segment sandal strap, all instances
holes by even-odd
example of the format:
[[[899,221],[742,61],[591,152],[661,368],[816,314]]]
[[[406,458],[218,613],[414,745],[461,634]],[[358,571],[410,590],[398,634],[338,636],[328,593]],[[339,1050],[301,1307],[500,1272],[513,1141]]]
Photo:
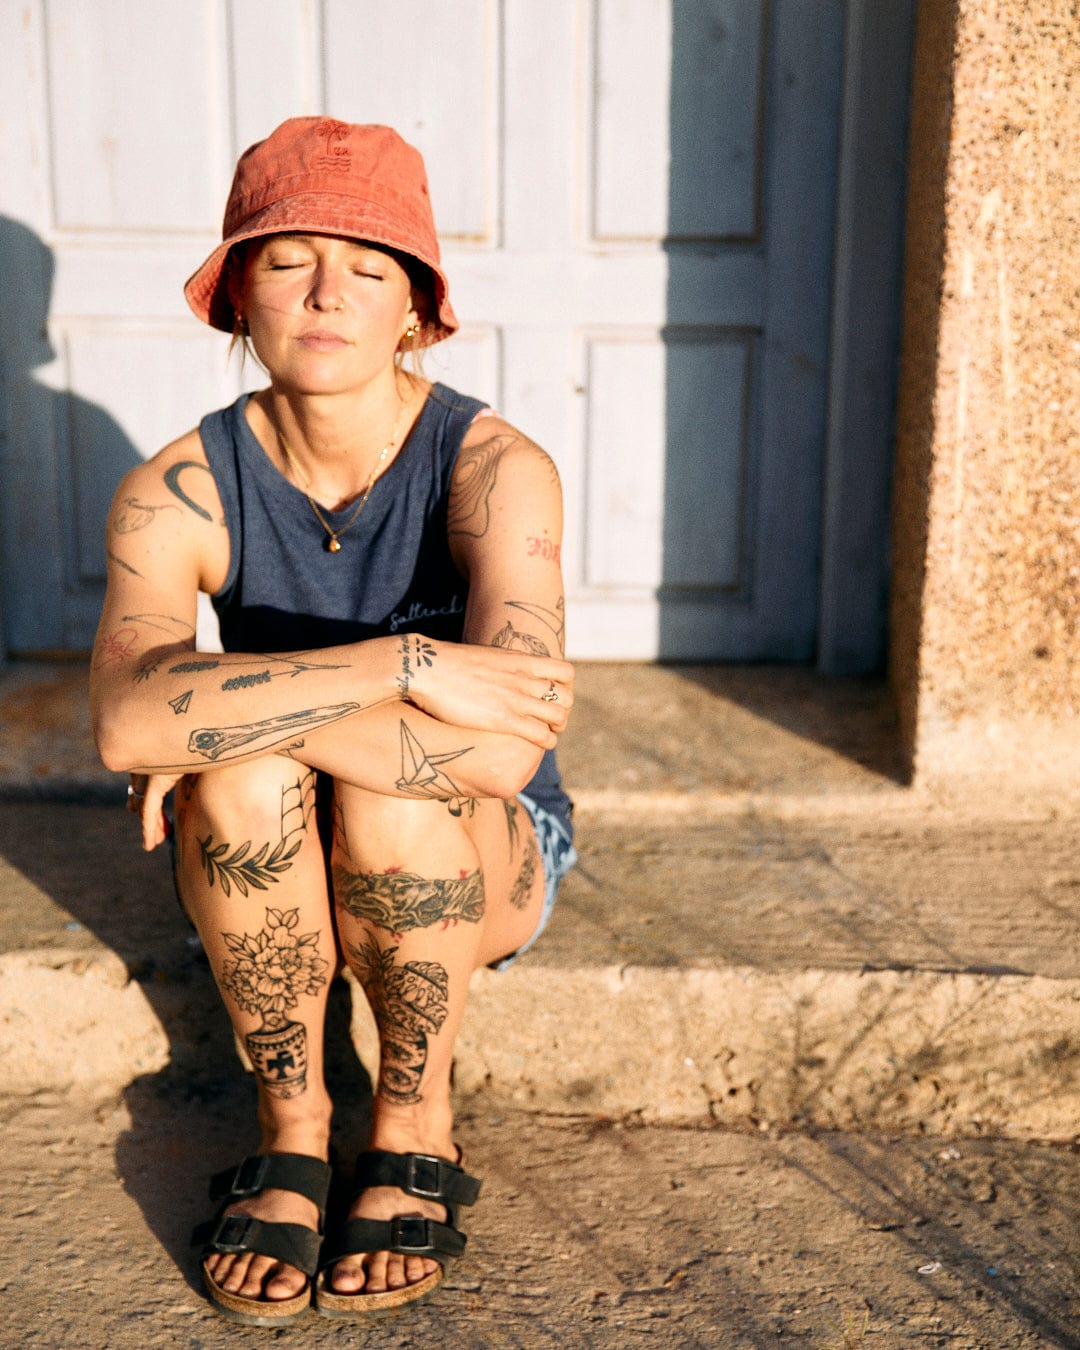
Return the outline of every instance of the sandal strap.
[[[464,1252],[467,1236],[450,1225],[416,1215],[403,1215],[388,1221],[364,1219],[348,1219],[336,1235],[325,1243],[319,1265],[324,1269],[347,1256],[380,1251],[388,1251],[403,1255],[430,1256],[436,1259],[458,1257]]]
[[[227,1215],[200,1225],[193,1232],[192,1245],[202,1245],[204,1257],[211,1254],[237,1254],[249,1252],[267,1256],[298,1268],[310,1277],[318,1270],[321,1237],[312,1230],[299,1224],[266,1222],[244,1215]]]
[[[306,1155],[282,1153],[249,1156],[238,1165],[215,1174],[210,1180],[210,1200],[222,1200],[226,1206],[238,1200],[255,1196],[270,1188],[286,1190],[299,1194],[317,1205],[322,1226],[332,1173],[329,1164],[320,1159]]]
[[[393,1186],[416,1198],[427,1199],[450,1206],[475,1204],[480,1192],[481,1182],[468,1174],[458,1165],[438,1156],[411,1153],[401,1154],[378,1150],[368,1150],[357,1157],[354,1173],[354,1197],[372,1186]],[[371,1249],[365,1248],[360,1250],[388,1250],[383,1246]]]

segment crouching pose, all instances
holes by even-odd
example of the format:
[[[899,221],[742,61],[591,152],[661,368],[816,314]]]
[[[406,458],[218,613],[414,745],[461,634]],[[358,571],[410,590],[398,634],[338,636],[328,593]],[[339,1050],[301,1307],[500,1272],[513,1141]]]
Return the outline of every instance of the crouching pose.
[[[404,369],[400,358],[455,331],[420,155],[388,128],[292,118],[239,159],[220,244],[184,288],[195,315],[254,351],[270,385],[218,412],[123,478],[108,518],[109,585],[92,661],[92,702],[99,749],[106,766],[132,774],[128,797],[150,849],[166,839],[165,795],[174,789],[176,882],[259,1085],[259,1151],[215,1182],[222,1204],[202,1243],[204,1283],[223,1314],[246,1323],[279,1326],[314,1303],[327,1316],[369,1317],[430,1294],[463,1244],[457,1209],[474,1201],[480,1184],[463,1170],[452,1130],[450,1064],[473,970],[506,963],[535,940],[573,857],[569,811],[552,752],[573,703],[573,671],[563,658],[564,603],[559,557],[562,520],[559,478],[549,457],[482,403]],[[324,1080],[322,1034],[329,983],[346,962],[371,1001],[382,1049],[369,1148],[357,1159],[349,1218],[340,1232],[323,1233],[332,1106]],[[223,652],[195,649],[197,591],[210,593],[219,618]]]

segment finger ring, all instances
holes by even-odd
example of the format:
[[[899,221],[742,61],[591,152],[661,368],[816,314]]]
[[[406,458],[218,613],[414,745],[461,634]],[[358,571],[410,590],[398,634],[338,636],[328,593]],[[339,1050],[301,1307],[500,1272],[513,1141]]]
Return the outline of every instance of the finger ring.
[[[552,703],[558,701],[558,693],[555,688],[554,682],[549,682],[549,688],[541,697],[545,702]]]
[[[128,798],[132,798],[143,799],[145,794],[137,792],[130,783],[127,788],[127,794]]]

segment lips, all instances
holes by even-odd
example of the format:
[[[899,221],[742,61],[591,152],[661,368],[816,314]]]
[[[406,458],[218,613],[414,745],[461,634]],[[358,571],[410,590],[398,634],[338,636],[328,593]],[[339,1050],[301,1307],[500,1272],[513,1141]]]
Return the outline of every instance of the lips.
[[[321,351],[332,351],[349,345],[346,339],[331,330],[310,330],[299,335],[297,341],[308,350]]]

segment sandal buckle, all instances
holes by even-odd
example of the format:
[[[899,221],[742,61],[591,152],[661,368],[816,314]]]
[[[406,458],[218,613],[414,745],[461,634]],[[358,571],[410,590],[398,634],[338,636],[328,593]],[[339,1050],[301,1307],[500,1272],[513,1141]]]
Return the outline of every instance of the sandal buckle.
[[[411,1154],[407,1157],[406,1181],[404,1189],[410,1194],[418,1198],[441,1200],[443,1192],[442,1175],[442,1168],[446,1165],[443,1159],[431,1155]]]
[[[229,1194],[235,1196],[256,1196],[264,1189],[265,1180],[270,1164],[269,1155],[247,1157],[237,1168],[229,1188]]]
[[[239,1254],[248,1250],[248,1242],[253,1226],[257,1221],[251,1216],[241,1215],[229,1215],[221,1218],[217,1223],[207,1245],[222,1254]]]
[[[391,1222],[392,1249],[403,1255],[424,1255],[433,1253],[434,1247],[431,1238],[430,1223],[428,1219],[415,1215],[396,1216]]]

